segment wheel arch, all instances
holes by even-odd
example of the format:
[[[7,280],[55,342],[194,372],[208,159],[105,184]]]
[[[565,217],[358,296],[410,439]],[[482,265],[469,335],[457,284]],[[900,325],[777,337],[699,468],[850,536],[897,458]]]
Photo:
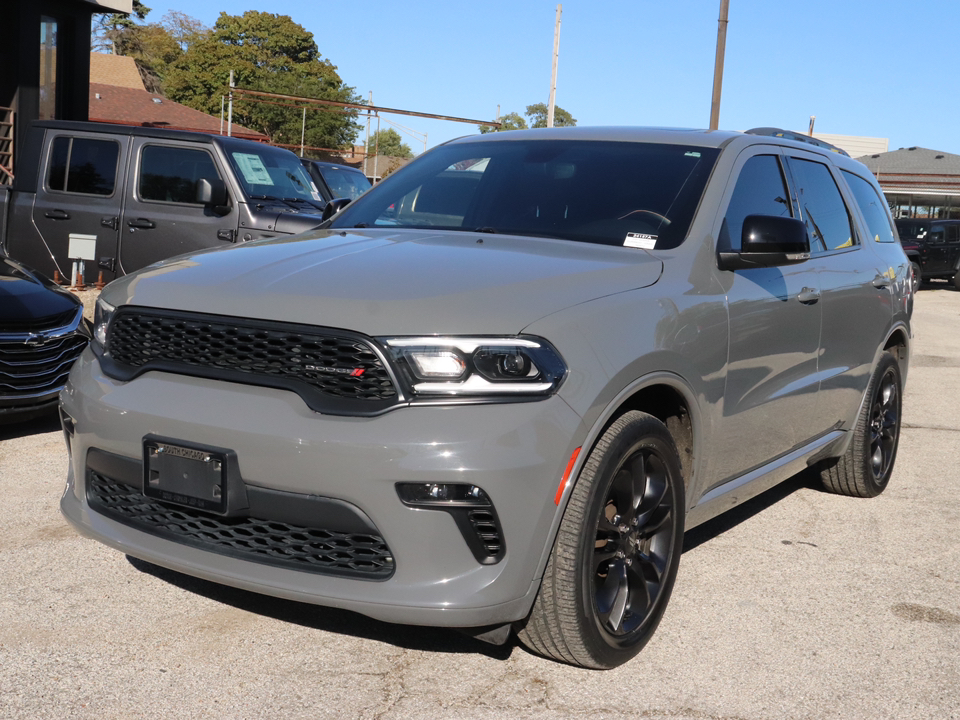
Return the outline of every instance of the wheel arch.
[[[878,361],[881,354],[886,351],[890,352],[897,360],[899,365],[903,383],[905,385],[909,367],[910,355],[910,342],[909,333],[906,327],[902,325],[897,325],[891,330],[875,360],[874,367]]]
[[[597,443],[609,426],[625,413],[634,410],[649,414],[665,424],[679,451],[687,506],[690,502],[690,491],[694,484],[702,427],[700,407],[694,392],[680,376],[665,371],[652,373],[636,380],[615,396],[599,414],[586,432],[558,502],[553,522],[547,535],[541,557],[537,565],[535,582],[539,582],[545,568],[569,500],[584,464]]]

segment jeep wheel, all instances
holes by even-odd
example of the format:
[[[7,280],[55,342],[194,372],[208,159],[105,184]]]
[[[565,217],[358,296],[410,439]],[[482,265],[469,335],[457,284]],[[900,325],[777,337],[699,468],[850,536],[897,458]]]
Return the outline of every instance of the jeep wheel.
[[[618,418],[605,432],[586,460],[568,503],[532,612],[519,634],[521,642],[538,654],[582,667],[603,669],[615,667],[634,657],[651,638],[662,617],[676,577],[682,546],[684,518],[684,488],[677,450],[665,425],[648,414],[632,411]]]
[[[912,291],[917,292],[922,284],[922,270],[920,265],[915,262],[911,262],[911,270],[912,276],[911,280],[912,284]]]
[[[821,472],[821,478],[826,489],[839,494],[858,497],[874,497],[882,492],[888,484],[895,463],[901,424],[902,394],[902,381],[898,364],[892,353],[884,352],[870,382],[849,449],[837,462],[824,468]]]

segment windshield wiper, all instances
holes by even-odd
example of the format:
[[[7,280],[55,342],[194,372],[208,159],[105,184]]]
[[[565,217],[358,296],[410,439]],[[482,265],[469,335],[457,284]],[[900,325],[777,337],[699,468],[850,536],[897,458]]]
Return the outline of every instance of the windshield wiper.
[[[493,234],[498,234],[498,230],[495,228],[487,226],[482,226],[484,227],[479,227],[474,230],[474,232],[477,232]]]

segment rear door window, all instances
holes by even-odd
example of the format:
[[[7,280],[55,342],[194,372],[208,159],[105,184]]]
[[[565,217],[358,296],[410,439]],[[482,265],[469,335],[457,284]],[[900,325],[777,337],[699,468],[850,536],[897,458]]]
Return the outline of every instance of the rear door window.
[[[108,196],[113,194],[116,181],[119,152],[118,142],[89,138],[60,136],[53,139],[47,181],[48,190],[82,194]]]
[[[886,203],[870,183],[856,174],[845,170],[842,171],[863,215],[871,235],[876,242],[887,243],[892,243],[896,240],[887,210]]]
[[[847,208],[837,185],[827,165],[815,161],[789,157],[789,165],[795,181],[803,221],[806,225],[812,252],[820,252],[852,247],[858,243]]]

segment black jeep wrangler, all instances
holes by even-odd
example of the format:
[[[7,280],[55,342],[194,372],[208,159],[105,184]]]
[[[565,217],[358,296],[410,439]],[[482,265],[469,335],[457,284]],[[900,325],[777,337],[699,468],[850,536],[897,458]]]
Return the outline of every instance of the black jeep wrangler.
[[[895,221],[903,248],[912,265],[917,284],[933,279],[940,278],[951,280],[955,288],[960,290],[960,220],[897,219]]]

